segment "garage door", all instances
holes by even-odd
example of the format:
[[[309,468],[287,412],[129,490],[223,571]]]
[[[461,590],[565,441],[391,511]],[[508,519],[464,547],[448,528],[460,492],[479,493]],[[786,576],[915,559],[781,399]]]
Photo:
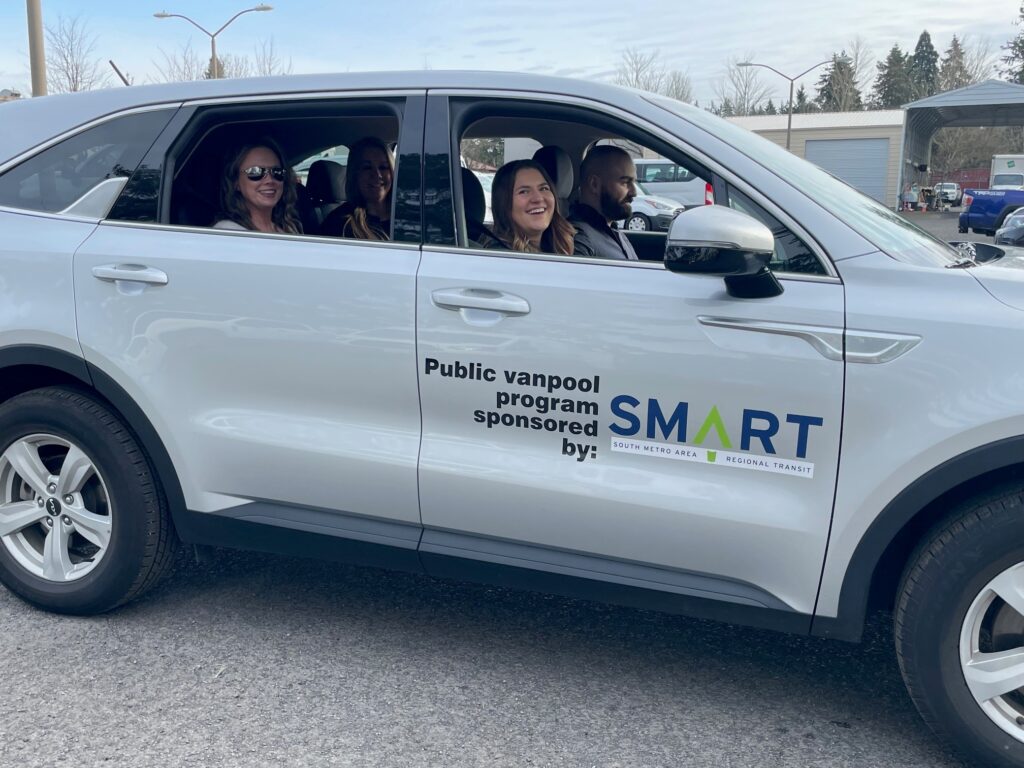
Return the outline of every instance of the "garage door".
[[[805,146],[805,158],[859,190],[884,204],[886,195],[886,183],[888,172],[889,138],[878,139],[856,139],[808,140]]]

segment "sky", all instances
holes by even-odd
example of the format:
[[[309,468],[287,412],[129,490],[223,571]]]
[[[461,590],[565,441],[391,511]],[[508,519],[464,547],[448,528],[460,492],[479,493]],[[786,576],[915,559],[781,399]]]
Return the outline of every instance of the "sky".
[[[926,28],[941,56],[953,34],[974,44],[989,45],[994,58],[1018,30],[1019,0],[930,0],[926,2],[795,0],[647,0],[641,3],[565,0],[391,0],[384,2],[321,0],[271,0],[274,11],[242,15],[217,37],[218,53],[251,56],[259,43],[272,40],[278,53],[297,73],[414,69],[506,70],[605,80],[612,78],[626,48],[657,53],[664,66],[688,73],[696,99],[704,105],[718,99],[716,85],[722,81],[730,60],[756,60],[792,76],[861,38],[878,63],[895,43],[911,51]],[[207,57],[210,39],[181,18],[155,19],[156,11],[183,14],[212,31],[250,4],[243,0],[40,0],[45,25],[56,25],[60,17],[79,17],[95,39],[95,57],[103,62],[112,88],[120,83],[105,61],[111,59],[137,83],[159,81],[164,54],[175,55],[187,44]],[[21,0],[0,0],[0,87],[30,93],[26,3]],[[773,89],[776,104],[786,99],[789,82],[766,70],[758,70],[763,83]],[[819,69],[801,81],[813,92]]]

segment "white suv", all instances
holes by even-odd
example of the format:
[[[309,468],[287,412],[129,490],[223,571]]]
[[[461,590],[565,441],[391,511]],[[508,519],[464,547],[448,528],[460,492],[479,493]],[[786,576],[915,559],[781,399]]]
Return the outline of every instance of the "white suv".
[[[285,551],[510,583],[820,636],[857,640],[869,609],[892,608],[901,669],[916,704],[936,731],[973,759],[990,764],[1024,766],[1024,375],[1016,353],[1024,339],[1024,275],[1020,259],[989,245],[989,260],[971,259],[789,153],[698,108],[596,83],[515,75],[427,72],[185,82],[41,98],[0,104],[0,581],[34,605],[69,614],[107,611],[142,593],[164,573],[177,541]],[[480,249],[470,238],[457,148],[464,137],[517,136],[560,147],[575,166],[598,140],[636,143],[709,181],[713,202],[677,215],[667,233],[634,233],[640,262]],[[214,229],[222,157],[244,130],[275,136],[289,164],[369,135],[397,148],[389,241]]]

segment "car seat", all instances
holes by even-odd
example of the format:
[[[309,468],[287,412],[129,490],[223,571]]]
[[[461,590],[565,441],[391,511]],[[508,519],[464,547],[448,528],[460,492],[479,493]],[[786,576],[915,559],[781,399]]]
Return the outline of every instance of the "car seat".
[[[560,213],[565,217],[568,213],[569,203],[574,187],[574,173],[572,161],[567,152],[559,146],[551,145],[539,148],[533,155],[533,160],[543,167],[551,179],[555,187],[555,193]]]

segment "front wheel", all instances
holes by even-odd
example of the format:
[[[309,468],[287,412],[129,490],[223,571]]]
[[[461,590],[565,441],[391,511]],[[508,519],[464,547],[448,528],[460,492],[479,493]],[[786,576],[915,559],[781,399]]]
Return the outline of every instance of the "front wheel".
[[[626,229],[632,231],[650,231],[651,227],[650,219],[644,214],[635,213],[626,221]]]
[[[1015,484],[967,504],[938,527],[919,550],[904,576],[895,612],[895,636],[898,659],[908,689],[920,713],[936,733],[972,761],[995,766],[1024,766],[1024,487]]]
[[[176,540],[164,498],[147,459],[127,428],[106,406],[78,391],[49,387],[16,396],[0,406],[0,579],[10,590],[39,607],[63,613],[92,614],[107,611],[141,594],[158,580],[172,562]]]

